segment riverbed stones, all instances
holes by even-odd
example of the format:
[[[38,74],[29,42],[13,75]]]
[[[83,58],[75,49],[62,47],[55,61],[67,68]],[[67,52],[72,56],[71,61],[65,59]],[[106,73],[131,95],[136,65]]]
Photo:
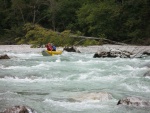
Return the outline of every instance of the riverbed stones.
[[[150,101],[142,99],[143,98],[137,97],[125,97],[127,98],[120,99],[117,104],[118,105],[125,105],[129,106],[142,107],[150,107]]]
[[[4,110],[5,111],[1,113],[38,113],[31,108],[26,106],[14,106],[9,108],[8,108]]]
[[[10,59],[10,57],[6,54],[2,55],[0,55],[0,59]]]

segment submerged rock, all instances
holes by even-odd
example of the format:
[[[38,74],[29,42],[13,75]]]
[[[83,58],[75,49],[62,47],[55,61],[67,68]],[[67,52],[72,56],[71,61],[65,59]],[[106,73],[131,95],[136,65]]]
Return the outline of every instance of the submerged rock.
[[[150,70],[143,75],[144,77],[149,76],[150,76]]]
[[[140,65],[138,66],[141,68],[146,68],[150,69],[150,62],[146,62]]]
[[[5,110],[3,110],[5,111],[1,113],[38,113],[31,108],[26,106],[13,106],[15,107],[8,108]]]
[[[0,59],[10,59],[7,54],[3,55],[0,55]]]
[[[68,52],[75,52],[82,53],[73,46],[71,47],[66,47],[62,50],[64,50]]]
[[[142,99],[143,98],[135,97],[126,97],[128,98],[120,99],[117,104],[118,105],[125,105],[139,107],[150,107],[150,101]]]
[[[93,100],[106,101],[112,99],[112,95],[106,92],[99,92],[97,93],[86,93],[80,94],[69,99],[71,102],[77,102],[75,101],[79,102]]]

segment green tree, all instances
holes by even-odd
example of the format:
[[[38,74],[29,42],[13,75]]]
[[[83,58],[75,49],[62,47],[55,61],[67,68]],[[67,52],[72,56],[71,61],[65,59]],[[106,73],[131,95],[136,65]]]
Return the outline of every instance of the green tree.
[[[15,43],[13,40],[15,39],[19,40],[22,38],[24,39],[27,33],[22,27],[28,23],[32,23],[33,26],[39,24],[41,28],[55,31],[60,32],[66,31],[70,31],[70,33],[75,33],[79,32],[87,36],[92,36],[99,37],[103,36],[109,39],[116,41],[121,41],[131,43],[142,43],[149,44],[150,32],[150,10],[149,5],[150,7],[150,1],[148,0],[94,0],[96,1],[90,0],[0,0],[0,40],[7,41]],[[51,32],[54,36],[50,38],[54,41],[56,36],[59,40],[63,39],[58,35],[56,35]],[[37,33],[39,36],[35,36],[34,40],[39,39],[41,34]],[[70,44],[75,39],[68,39]],[[29,31],[35,35],[36,31]],[[38,30],[41,31],[43,30]]]
[[[76,11],[80,8],[83,2],[83,0],[58,0],[58,7],[57,18],[56,22],[57,20],[57,31],[65,31],[63,30],[68,29],[74,31],[79,28],[76,27],[78,26],[77,17]]]
[[[83,29],[86,34],[86,35],[95,36],[102,36],[100,35],[104,34],[108,37],[115,37],[113,36],[114,30],[114,28],[115,24],[114,26],[115,17],[118,16],[119,12],[119,7],[115,7],[115,3],[111,1],[107,2],[101,1],[99,0],[97,3],[93,2],[95,3],[87,4],[83,5],[78,12],[78,19],[79,23]]]

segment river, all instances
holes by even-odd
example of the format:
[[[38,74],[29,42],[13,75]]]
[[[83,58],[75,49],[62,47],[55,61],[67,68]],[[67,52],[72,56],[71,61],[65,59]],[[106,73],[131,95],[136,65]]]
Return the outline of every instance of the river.
[[[6,108],[11,106],[20,105],[25,105],[30,107],[34,109],[39,113],[149,113],[150,108],[129,107],[125,106],[117,105],[118,100],[128,96],[132,96],[143,97],[150,100],[150,77],[143,77],[144,73],[145,73],[150,69],[144,65],[150,62],[150,57],[136,58],[128,59],[130,58],[93,58],[94,53],[86,51],[79,53],[67,52],[63,51],[62,55],[50,56],[42,56],[41,51],[43,49],[20,48],[22,49],[12,46],[12,50],[2,49],[2,45],[0,49],[0,54],[7,54],[12,59],[6,60],[0,60],[0,112]],[[101,97],[98,97],[100,91],[111,95],[105,95]]]

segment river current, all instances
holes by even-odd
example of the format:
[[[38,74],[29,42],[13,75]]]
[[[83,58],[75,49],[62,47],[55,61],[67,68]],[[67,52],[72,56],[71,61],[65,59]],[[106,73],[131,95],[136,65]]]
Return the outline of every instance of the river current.
[[[149,113],[149,108],[126,106],[117,105],[118,100],[130,96],[143,97],[150,100],[150,77],[143,77],[144,73],[145,73],[150,69],[144,65],[150,62],[150,57],[136,58],[128,59],[130,58],[93,58],[94,53],[86,52],[79,53],[67,52],[63,51],[62,55],[50,56],[42,56],[41,51],[4,51],[1,48],[0,54],[7,54],[12,59],[6,60],[0,60],[0,112],[4,110],[5,108],[17,105],[25,105],[30,107],[34,109],[39,113]],[[97,97],[101,91],[112,96],[106,95],[101,97]]]

